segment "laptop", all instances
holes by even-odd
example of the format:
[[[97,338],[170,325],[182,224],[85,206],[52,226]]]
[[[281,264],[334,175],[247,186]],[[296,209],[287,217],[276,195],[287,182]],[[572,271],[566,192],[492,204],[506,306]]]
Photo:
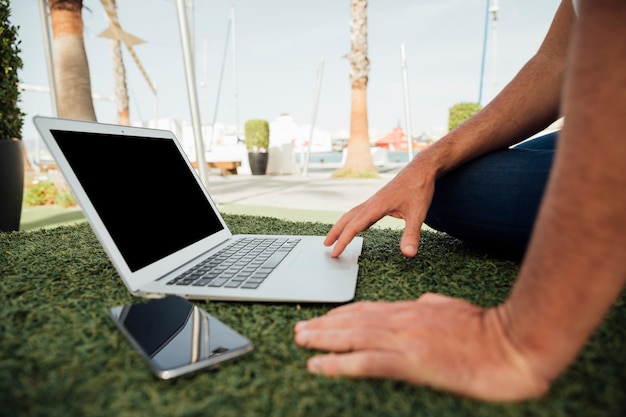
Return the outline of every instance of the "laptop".
[[[32,120],[69,185],[91,226],[127,288],[133,295],[148,298],[176,295],[191,299],[203,299],[270,302],[319,302],[342,303],[354,299],[358,272],[358,261],[362,248],[362,237],[355,238],[339,258],[331,258],[329,249],[323,245],[324,236],[233,235],[175,136],[170,131],[37,116]],[[243,255],[235,255],[240,250],[248,251]],[[265,250],[273,250],[273,255],[264,254]]]

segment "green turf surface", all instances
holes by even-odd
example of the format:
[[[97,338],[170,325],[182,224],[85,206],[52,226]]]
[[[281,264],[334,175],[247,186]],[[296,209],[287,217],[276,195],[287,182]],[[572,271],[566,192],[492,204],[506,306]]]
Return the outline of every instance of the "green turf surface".
[[[325,313],[332,305],[263,303],[195,302],[251,339],[255,346],[254,352],[214,370],[171,381],[158,381],[106,316],[108,307],[141,301],[129,295],[87,223],[77,225],[0,234],[0,415],[75,416],[193,416],[198,415],[239,416],[547,416],[624,416],[626,408],[626,307],[623,295],[582,352],[545,398],[512,405],[489,404],[461,398],[439,391],[390,380],[356,380],[310,375],[305,369],[305,360],[314,353],[293,344],[293,326],[297,321]],[[356,300],[396,300],[414,298],[429,290],[462,298],[485,306],[500,303],[507,295],[518,269],[514,262],[491,257],[445,235],[423,232],[420,255],[414,259],[403,258],[398,251],[399,230],[373,229],[365,232]],[[226,214],[226,218],[235,233],[326,234],[330,224],[279,220],[274,218]]]

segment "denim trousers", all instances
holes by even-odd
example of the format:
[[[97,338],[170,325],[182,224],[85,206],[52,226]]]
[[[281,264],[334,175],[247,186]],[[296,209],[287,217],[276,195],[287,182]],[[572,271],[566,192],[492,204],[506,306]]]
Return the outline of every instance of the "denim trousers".
[[[538,211],[547,183],[556,149],[558,132],[552,132],[523,142],[513,147],[487,154],[469,162],[443,176],[436,181],[434,196],[425,221],[429,227],[507,257],[521,258],[526,250]]]

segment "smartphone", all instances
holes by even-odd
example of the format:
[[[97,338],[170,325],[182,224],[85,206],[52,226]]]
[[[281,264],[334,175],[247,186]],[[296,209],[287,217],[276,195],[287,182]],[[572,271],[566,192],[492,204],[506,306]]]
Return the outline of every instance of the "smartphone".
[[[135,304],[115,307],[109,310],[109,314],[119,329],[147,362],[156,376],[162,379],[168,379],[214,366],[222,362],[236,358],[253,350],[253,345],[249,340],[205,311],[183,298],[176,296],[168,296],[158,299],[153,299]]]

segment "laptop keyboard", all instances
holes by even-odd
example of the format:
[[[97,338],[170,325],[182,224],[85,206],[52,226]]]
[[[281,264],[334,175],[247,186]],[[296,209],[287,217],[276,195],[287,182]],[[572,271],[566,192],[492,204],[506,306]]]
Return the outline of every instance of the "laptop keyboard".
[[[259,287],[265,279],[278,265],[297,244],[301,240],[297,238],[285,238],[245,237],[235,241],[192,268],[167,283],[169,285],[176,285],[255,289]]]

